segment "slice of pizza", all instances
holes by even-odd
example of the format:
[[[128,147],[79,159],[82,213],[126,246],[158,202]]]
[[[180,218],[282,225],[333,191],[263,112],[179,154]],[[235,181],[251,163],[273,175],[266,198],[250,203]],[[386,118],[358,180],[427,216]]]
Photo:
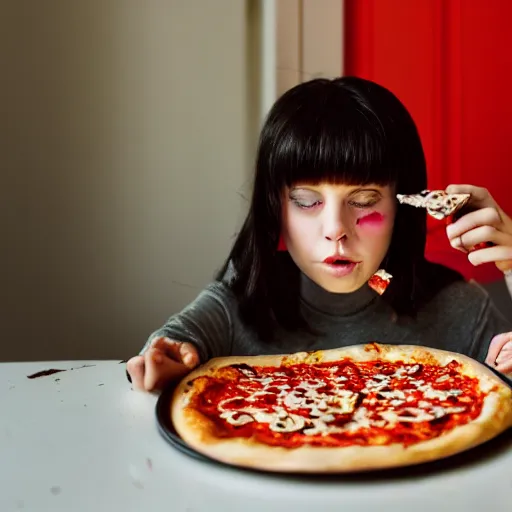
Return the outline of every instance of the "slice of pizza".
[[[467,356],[420,346],[371,343],[343,348],[283,355],[237,356],[212,359],[184,378],[173,391],[169,413],[174,427],[185,443],[203,455],[226,464],[269,471],[315,473],[363,471],[411,465],[444,458],[484,443],[512,426],[512,389],[488,368]]]
[[[397,194],[397,198],[401,204],[405,204],[421,208],[426,208],[427,213],[437,220],[441,220],[452,215],[466,205],[470,198],[470,194],[448,194],[444,191],[440,190],[429,191],[425,190],[418,194],[408,194],[410,195]]]
[[[389,285],[392,278],[392,275],[387,272],[383,269],[379,269],[369,280],[368,285],[381,296],[384,293]]]

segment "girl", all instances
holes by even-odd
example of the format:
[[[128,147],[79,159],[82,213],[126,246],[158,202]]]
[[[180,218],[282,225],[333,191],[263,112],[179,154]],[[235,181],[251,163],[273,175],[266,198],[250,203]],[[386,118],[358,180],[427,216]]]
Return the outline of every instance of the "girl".
[[[170,380],[180,378],[200,363],[216,356],[270,354],[333,348],[373,341],[396,344],[416,344],[463,353],[483,362],[490,357],[500,372],[512,371],[512,356],[501,348],[509,338],[497,337],[489,350],[491,340],[497,335],[512,330],[512,325],[496,310],[486,293],[479,286],[465,282],[458,273],[425,260],[426,210],[397,204],[396,194],[417,193],[427,188],[426,167],[422,146],[413,120],[398,99],[384,87],[352,76],[333,80],[317,79],[299,85],[285,93],[272,108],[261,132],[250,211],[229,255],[217,278],[191,303],[150,336],[140,355],[128,360],[127,369],[135,388],[149,390],[162,389]],[[475,264],[512,258],[512,222],[484,189],[463,185],[449,187],[449,192],[471,192],[472,210],[447,228],[452,244],[461,250],[487,240],[497,245],[470,253],[469,258]],[[385,293],[380,297],[366,283],[380,267],[395,276]]]

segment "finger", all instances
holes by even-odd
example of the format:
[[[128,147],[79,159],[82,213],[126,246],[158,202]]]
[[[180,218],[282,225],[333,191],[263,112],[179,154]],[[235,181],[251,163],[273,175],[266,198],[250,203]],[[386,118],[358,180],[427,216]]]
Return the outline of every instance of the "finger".
[[[496,246],[477,250],[470,252],[468,256],[468,260],[475,266],[481,265],[485,263],[495,263],[504,262],[512,259],[512,246]]]
[[[499,365],[505,362],[512,361],[512,341],[508,341],[502,348],[498,355],[496,359],[496,363]]]
[[[195,346],[188,342],[180,342],[166,338],[159,338],[153,343],[153,347],[157,348],[165,353],[170,358],[186,365],[190,368],[193,368],[199,364],[199,355]]]
[[[135,356],[127,361],[126,368],[130,376],[132,383],[134,389],[144,389],[144,373],[145,361],[143,356]]]
[[[511,374],[512,372],[512,359],[511,357],[508,361],[503,363],[499,364],[495,367],[498,372],[505,374]]]
[[[494,206],[495,202],[488,190],[486,188],[478,187],[473,185],[465,184],[453,184],[448,186],[445,190],[446,194],[470,194],[471,196],[469,203],[470,204],[476,207],[481,207]]]
[[[499,270],[504,273],[505,279],[507,283],[507,287],[509,288],[511,295],[512,293],[512,284],[511,280],[512,274],[512,259],[507,259],[509,260],[500,260],[495,262],[495,264],[498,269]]]
[[[464,233],[454,240],[454,242],[459,241],[463,247],[469,250],[484,248],[486,247],[486,243],[491,242],[491,244],[487,246],[489,247],[496,245],[512,246],[512,236],[501,231],[492,226],[484,225],[473,229]]]
[[[494,336],[490,343],[487,356],[485,362],[490,365],[495,366],[496,360],[500,352],[504,346],[512,340],[512,332],[507,332],[509,333],[504,333]]]
[[[167,384],[172,381],[180,378],[187,374],[190,370],[185,365],[167,357],[165,353],[155,348],[150,348],[145,354],[144,390],[151,391],[161,389]]]
[[[180,342],[174,341],[166,337],[158,337],[151,343],[151,347],[157,349],[163,353],[168,357],[178,362],[181,362],[181,358],[179,350]]]
[[[181,343],[179,349],[181,357],[181,361],[189,368],[191,369],[195,367],[199,364],[199,355],[197,350],[195,346],[187,342],[183,342],[185,343]]]
[[[465,233],[479,227],[484,226],[499,227],[501,220],[501,218],[496,208],[492,207],[488,207],[477,210],[462,216],[456,221],[450,224],[446,228],[446,232],[450,241],[459,237]]]

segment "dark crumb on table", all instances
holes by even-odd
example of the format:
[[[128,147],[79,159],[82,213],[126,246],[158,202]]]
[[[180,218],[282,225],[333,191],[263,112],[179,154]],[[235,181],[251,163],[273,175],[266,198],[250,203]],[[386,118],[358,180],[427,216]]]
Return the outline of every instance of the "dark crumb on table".
[[[47,369],[49,370],[44,370],[27,376],[27,378],[32,379],[51,375],[56,373],[68,371],[69,370],[59,369]],[[94,365],[87,364],[76,368],[70,368],[69,371],[85,368],[89,367],[93,367],[97,365]]]
[[[27,376],[27,378],[32,379],[51,375],[57,373],[66,371],[67,370],[59,369],[47,369],[49,370],[44,370]]]

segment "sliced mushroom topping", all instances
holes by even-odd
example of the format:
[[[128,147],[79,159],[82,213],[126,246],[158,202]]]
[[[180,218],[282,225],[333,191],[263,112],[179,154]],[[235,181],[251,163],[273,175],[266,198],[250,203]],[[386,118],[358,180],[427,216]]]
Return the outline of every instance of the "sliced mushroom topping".
[[[245,413],[241,413],[238,411],[224,411],[220,416],[221,418],[226,419],[227,422],[235,426],[242,426],[246,424],[250,423],[254,421],[254,417],[249,414]]]
[[[276,432],[292,432],[300,430],[305,426],[305,419],[298,415],[287,415],[285,410],[283,414],[278,414],[276,418],[271,422],[269,428]]]

